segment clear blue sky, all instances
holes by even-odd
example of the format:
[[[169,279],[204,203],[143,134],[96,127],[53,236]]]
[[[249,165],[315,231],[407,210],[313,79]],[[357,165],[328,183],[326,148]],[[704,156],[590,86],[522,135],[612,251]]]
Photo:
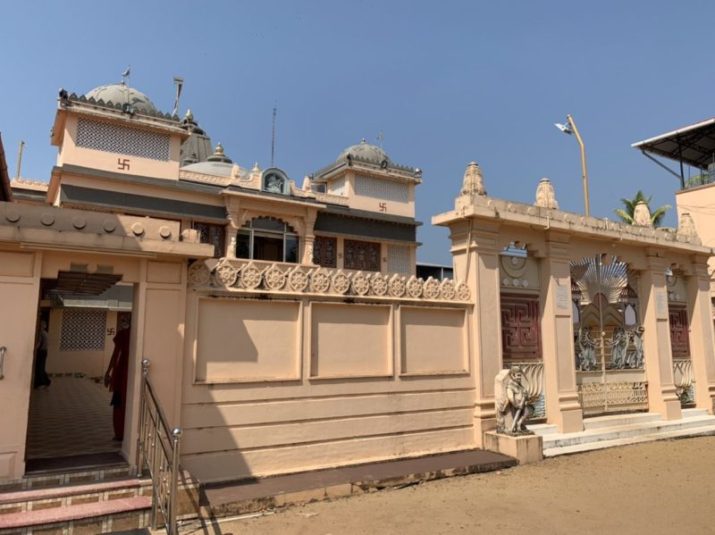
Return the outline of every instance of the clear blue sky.
[[[451,209],[467,162],[477,160],[483,169],[489,195],[532,203],[538,179],[550,176],[563,210],[583,210],[578,149],[575,139],[559,133],[552,124],[574,115],[588,150],[593,215],[615,219],[613,208],[640,188],[653,196],[654,205],[673,204],[677,181],[630,147],[631,143],[713,115],[711,103],[715,78],[712,60],[715,3],[708,1],[557,2],[473,1],[260,1],[210,2],[128,1],[122,2],[9,2],[2,5],[0,127],[13,174],[19,140],[27,141],[22,175],[47,181],[57,152],[48,142],[59,87],[82,94],[96,86],[119,81],[122,70],[131,64],[131,84],[144,92],[165,112],[173,107],[173,75],[185,77],[182,112],[189,106],[202,126],[241,166],[270,163],[271,109],[278,102],[277,164],[300,183],[303,176],[333,161],[342,149],[364,137],[375,143],[379,131],[384,133],[384,148],[395,162],[422,167],[424,180],[417,193],[421,261],[449,262],[447,232],[430,226],[431,215]],[[676,224],[672,212],[665,224]]]

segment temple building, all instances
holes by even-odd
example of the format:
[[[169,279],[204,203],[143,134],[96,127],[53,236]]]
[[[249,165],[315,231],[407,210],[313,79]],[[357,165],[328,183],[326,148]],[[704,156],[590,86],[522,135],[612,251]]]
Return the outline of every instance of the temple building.
[[[420,169],[396,163],[381,147],[363,141],[347,147],[333,161],[300,179],[277,167],[264,168],[214,141],[190,110],[182,117],[161,112],[145,94],[123,83],[102,86],[80,95],[61,90],[50,140],[59,152],[48,184],[10,178],[0,143],[0,406],[0,448],[0,529],[30,532],[35,527],[97,532],[144,526],[152,519],[165,518],[169,533],[176,533],[176,519],[246,512],[287,502],[285,494],[233,503],[231,491],[266,477],[455,452],[500,452],[500,463],[533,462],[551,456],[648,440],[715,433],[715,349],[708,264],[713,253],[707,232],[682,209],[677,229],[654,229],[646,216],[629,225],[560,210],[552,182],[540,179],[533,204],[488,197],[480,165],[469,162],[462,177],[447,177],[457,197],[432,223],[449,229],[452,266],[416,266],[415,188],[423,181]],[[319,496],[346,495],[363,488],[355,481],[344,481]],[[429,469],[433,475],[468,473],[470,465]]]

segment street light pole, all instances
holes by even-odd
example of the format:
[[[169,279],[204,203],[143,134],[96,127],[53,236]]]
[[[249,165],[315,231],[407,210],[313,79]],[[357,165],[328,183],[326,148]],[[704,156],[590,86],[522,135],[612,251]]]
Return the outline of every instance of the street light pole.
[[[583,190],[584,198],[584,208],[586,217],[590,217],[590,207],[589,186],[586,161],[586,156],[585,147],[574,120],[572,116],[568,113],[567,118],[568,125],[575,136],[579,144],[581,161]]]

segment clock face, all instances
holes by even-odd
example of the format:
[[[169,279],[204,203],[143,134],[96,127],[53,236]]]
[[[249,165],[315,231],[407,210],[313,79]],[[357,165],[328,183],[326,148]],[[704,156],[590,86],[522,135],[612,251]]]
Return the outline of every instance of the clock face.
[[[264,178],[264,191],[276,193],[284,193],[285,189],[285,179],[281,176],[276,173],[268,173]]]

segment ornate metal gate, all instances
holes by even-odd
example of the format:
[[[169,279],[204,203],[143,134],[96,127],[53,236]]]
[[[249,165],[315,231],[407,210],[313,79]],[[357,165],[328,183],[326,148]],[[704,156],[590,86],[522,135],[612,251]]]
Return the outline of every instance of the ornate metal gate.
[[[584,415],[647,410],[648,404],[642,337],[643,329],[639,322],[637,287],[635,275],[630,272],[626,263],[606,255],[598,255],[571,262],[572,292],[574,303],[574,337],[579,398]]]

